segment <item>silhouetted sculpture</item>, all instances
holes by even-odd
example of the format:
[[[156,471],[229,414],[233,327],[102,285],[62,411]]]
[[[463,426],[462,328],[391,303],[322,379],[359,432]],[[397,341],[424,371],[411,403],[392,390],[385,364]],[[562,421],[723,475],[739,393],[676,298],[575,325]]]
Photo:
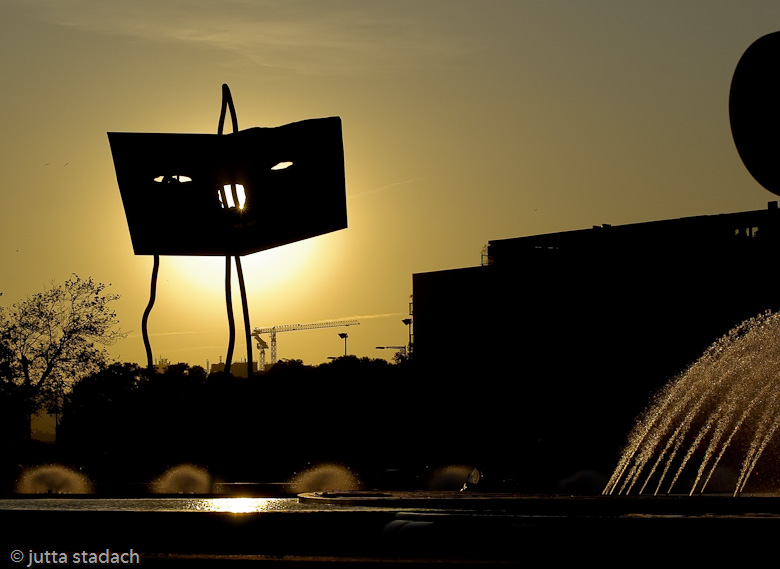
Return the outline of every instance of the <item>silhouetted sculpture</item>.
[[[226,255],[226,301],[230,331],[225,371],[230,372],[235,332],[232,310],[230,266],[232,256],[235,260],[243,304],[248,374],[252,369],[250,325],[240,256],[272,248],[347,227],[343,142],[340,117],[311,119],[273,128],[255,128],[239,131],[235,109],[228,86],[224,84],[218,134],[108,133],[118,182],[135,254],[154,254],[150,298],[142,319],[142,329],[149,370],[153,369],[153,358],[147,330],[148,317],[155,302],[159,255]],[[232,118],[233,134],[223,136],[223,127],[228,108]]]

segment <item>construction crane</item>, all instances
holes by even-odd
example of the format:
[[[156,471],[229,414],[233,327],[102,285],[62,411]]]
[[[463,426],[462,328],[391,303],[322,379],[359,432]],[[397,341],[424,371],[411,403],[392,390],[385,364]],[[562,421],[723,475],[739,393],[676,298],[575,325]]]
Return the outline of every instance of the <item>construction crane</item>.
[[[306,324],[293,324],[283,325],[261,328],[254,328],[252,335],[258,342],[257,346],[260,351],[260,360],[263,366],[265,362],[265,350],[269,345],[261,338],[260,334],[270,334],[271,365],[277,363],[277,334],[282,332],[317,329],[335,327],[343,327],[361,324],[356,320],[335,320],[333,321],[325,321]]]
[[[269,347],[267,343],[258,335],[253,335],[257,341],[257,347],[260,351],[260,355],[258,365],[258,371],[265,371],[265,350]]]

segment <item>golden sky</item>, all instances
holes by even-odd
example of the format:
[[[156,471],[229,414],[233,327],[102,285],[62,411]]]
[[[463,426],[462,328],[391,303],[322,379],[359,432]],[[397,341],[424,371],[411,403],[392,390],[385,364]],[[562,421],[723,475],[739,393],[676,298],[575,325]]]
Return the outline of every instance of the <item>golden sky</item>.
[[[222,83],[230,85],[240,127],[275,126],[308,118],[339,115],[343,122],[349,229],[243,258],[253,327],[358,317],[362,325],[349,329],[349,351],[357,356],[390,357],[374,346],[404,344],[412,273],[479,265],[481,250],[488,240],[614,224],[764,208],[773,197],[749,177],[734,147],[728,121],[728,92],[733,70],[745,49],[758,37],[780,29],[780,4],[773,1],[711,1],[537,0],[426,1],[166,0],[3,0],[0,4],[1,117],[0,300],[6,305],[75,274],[108,283],[122,298],[116,305],[121,325],[131,335],[110,350],[118,360],[145,362],[139,322],[148,298],[152,258],[133,255],[106,131],[217,133]],[[224,358],[227,344],[223,258],[162,257],[157,302],[149,323],[154,356],[201,365]],[[279,335],[279,356],[317,364],[344,352],[338,328]],[[480,298],[463,298],[463,330],[453,331],[453,358],[478,354],[479,330],[469,329],[469,312],[478,309]],[[236,287],[237,361],[246,356]]]

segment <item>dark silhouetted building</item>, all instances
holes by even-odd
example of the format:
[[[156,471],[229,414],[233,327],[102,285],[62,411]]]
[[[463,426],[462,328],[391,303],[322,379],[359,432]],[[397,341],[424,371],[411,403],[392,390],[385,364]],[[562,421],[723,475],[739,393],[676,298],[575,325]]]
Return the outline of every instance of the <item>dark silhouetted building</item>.
[[[502,447],[544,460],[570,458],[562,468],[613,465],[636,417],[647,404],[652,394],[688,366],[712,343],[742,321],[764,311],[780,307],[780,285],[773,273],[780,245],[780,212],[773,201],[766,210],[676,219],[618,226],[604,225],[582,230],[490,241],[481,266],[413,275],[415,359],[425,378],[443,392],[450,390],[463,394],[454,407],[466,418],[472,413],[472,431],[484,433],[482,440],[494,458]],[[479,436],[471,444],[480,445]]]

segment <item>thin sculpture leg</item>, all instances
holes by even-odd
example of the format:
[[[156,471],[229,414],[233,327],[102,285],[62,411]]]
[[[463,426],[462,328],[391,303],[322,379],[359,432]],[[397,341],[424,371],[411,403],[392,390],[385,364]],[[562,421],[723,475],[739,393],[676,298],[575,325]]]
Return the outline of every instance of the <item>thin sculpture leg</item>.
[[[232,361],[235,339],[235,325],[232,304],[231,279],[231,257],[227,255],[226,260],[225,278],[226,296],[226,302],[229,330],[229,340],[224,371],[229,374]]]
[[[148,319],[155,302],[157,281],[159,269],[159,255],[154,255],[153,267],[151,280],[150,295],[149,301],[142,317],[142,334],[147,357],[147,366],[150,372],[154,370],[153,357],[151,346],[148,334]]]
[[[235,256],[235,260],[237,272],[242,303],[246,347],[247,353],[247,377],[251,377],[253,372],[252,347],[250,324],[248,308],[248,304],[240,256]]]

